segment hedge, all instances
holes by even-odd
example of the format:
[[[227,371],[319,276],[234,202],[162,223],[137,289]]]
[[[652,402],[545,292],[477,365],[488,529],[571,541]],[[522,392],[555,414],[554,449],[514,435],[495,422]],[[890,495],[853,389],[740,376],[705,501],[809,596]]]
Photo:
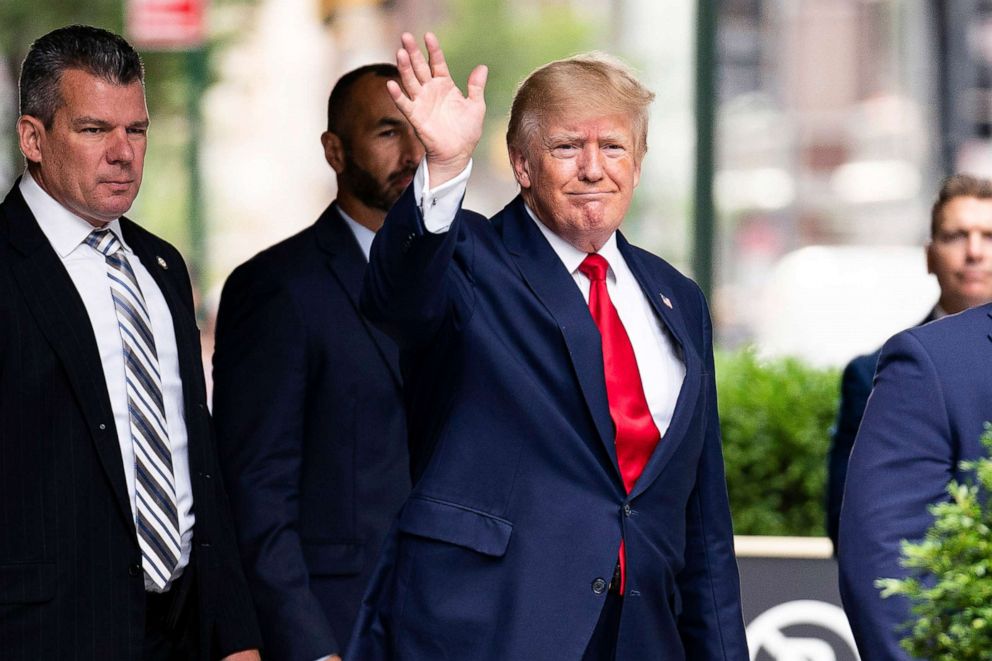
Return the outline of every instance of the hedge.
[[[840,373],[838,369],[816,369],[795,358],[760,359],[751,348],[736,352],[716,352],[716,377],[729,495],[736,534],[818,536],[825,534],[824,513],[826,472],[829,431],[835,419],[838,404]]]

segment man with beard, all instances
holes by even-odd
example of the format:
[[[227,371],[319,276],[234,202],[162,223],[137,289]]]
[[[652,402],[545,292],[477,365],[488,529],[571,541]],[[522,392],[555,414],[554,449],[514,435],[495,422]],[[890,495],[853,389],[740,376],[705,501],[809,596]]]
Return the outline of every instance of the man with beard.
[[[266,658],[308,661],[337,657],[346,646],[358,606],[387,527],[411,487],[397,347],[359,314],[357,304],[371,243],[388,210],[410,182],[424,151],[410,126],[389,97],[385,81],[399,79],[395,65],[377,64],[356,69],[339,79],[328,101],[328,129],[321,137],[326,159],[337,175],[337,198],[311,227],[255,256],[232,273],[224,288],[219,308],[214,361],[214,404],[222,468],[230,492],[242,558],[262,627]]]

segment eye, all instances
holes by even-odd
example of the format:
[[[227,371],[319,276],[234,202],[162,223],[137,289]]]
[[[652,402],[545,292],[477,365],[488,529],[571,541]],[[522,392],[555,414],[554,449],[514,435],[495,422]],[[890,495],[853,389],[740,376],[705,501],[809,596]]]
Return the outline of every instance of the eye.
[[[568,157],[574,154],[577,150],[577,146],[572,143],[558,143],[551,146],[551,151],[553,155],[561,157]]]
[[[103,130],[99,127],[82,127],[80,130],[81,133],[90,134],[98,134]]]
[[[128,134],[133,135],[140,136],[144,136],[147,132],[147,128],[141,127],[133,127],[128,129],[127,130]]]
[[[387,129],[378,134],[382,137],[394,137],[398,135],[398,131],[395,129]]]

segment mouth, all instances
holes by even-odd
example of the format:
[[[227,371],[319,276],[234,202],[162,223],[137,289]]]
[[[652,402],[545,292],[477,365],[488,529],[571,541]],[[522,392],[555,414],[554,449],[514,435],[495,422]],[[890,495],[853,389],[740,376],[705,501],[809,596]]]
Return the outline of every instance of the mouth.
[[[567,195],[575,197],[602,197],[614,194],[617,191],[611,190],[592,190],[590,191],[576,191],[566,192]]]
[[[414,180],[415,171],[403,171],[390,176],[390,181],[394,184],[406,188]]]

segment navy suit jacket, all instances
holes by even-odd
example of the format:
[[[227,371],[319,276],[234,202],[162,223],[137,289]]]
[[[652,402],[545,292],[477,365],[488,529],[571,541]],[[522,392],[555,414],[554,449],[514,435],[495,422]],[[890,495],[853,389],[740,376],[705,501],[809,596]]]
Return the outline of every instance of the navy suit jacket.
[[[435,235],[426,231],[410,187],[395,205],[376,239],[362,297],[363,310],[401,344],[415,486],[391,534],[363,605],[347,659],[367,661],[378,659],[578,659],[583,655],[599,616],[623,535],[628,557],[627,587],[616,659],[747,659],[714,387],[710,320],[700,289],[665,262],[618,239],[618,246],[686,363],[686,375],[670,426],[628,497],[617,468],[613,429],[605,390],[600,335],[577,286],[518,198],[490,221],[462,209],[447,233]]]
[[[366,260],[351,230],[332,204],[311,227],[257,255],[232,273],[223,290],[218,316],[214,362],[214,406],[223,470],[230,492],[243,561],[262,627],[267,659],[308,661],[344,650],[360,600],[386,530],[409,491],[410,479],[397,349],[393,342],[359,316],[357,305]]]
[[[905,598],[882,599],[874,583],[877,578],[906,576],[906,570],[899,566],[900,540],[921,540],[932,521],[928,505],[949,499],[946,490],[949,480],[962,478],[958,462],[984,456],[980,440],[985,422],[992,419],[992,372],[987,368],[992,358],[992,305],[985,305],[900,333],[889,340],[882,349],[874,386],[851,455],[840,523],[840,592],[863,659],[907,659],[898,642],[906,632],[899,627],[912,618]]]
[[[831,435],[831,443],[828,455],[828,466],[826,502],[826,528],[836,553],[838,546],[839,521],[849,458],[872,388],[873,380],[881,351],[881,347],[872,353],[858,356],[852,359],[845,368],[842,376],[840,404],[836,422]],[[935,319],[935,311],[931,311],[919,324],[922,325]]]
[[[7,659],[143,660],[146,598],[139,549],[115,424],[99,352],[87,311],[66,269],[39,226],[15,184],[0,207],[0,657]],[[171,312],[178,352],[195,518],[190,563],[173,587],[192,586],[187,606],[198,635],[197,659],[211,659],[235,651],[260,645],[251,599],[240,566],[226,498],[218,473],[212,426],[207,409],[200,349],[189,278],[183,260],[175,248],[123,217],[120,224],[125,240],[155,280]]]

